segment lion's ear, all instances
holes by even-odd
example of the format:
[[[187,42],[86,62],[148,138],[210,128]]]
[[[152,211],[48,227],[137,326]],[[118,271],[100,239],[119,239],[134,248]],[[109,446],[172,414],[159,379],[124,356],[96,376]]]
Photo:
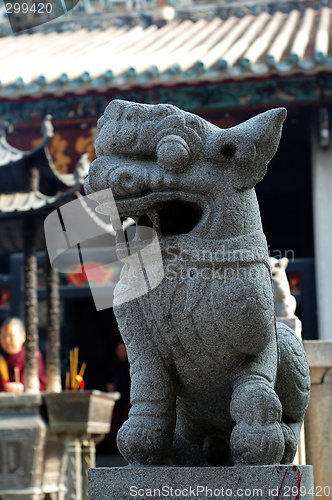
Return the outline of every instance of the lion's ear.
[[[284,257],[279,260],[279,265],[282,269],[286,270],[287,267],[289,262],[288,258]]]
[[[283,123],[286,117],[287,112],[285,108],[277,108],[258,115],[237,126],[218,132],[214,145],[214,156],[219,156],[219,161],[227,168],[230,181],[235,189],[241,191],[252,188],[255,185],[263,178],[266,172],[268,163],[272,158],[276,151],[280,141]]]

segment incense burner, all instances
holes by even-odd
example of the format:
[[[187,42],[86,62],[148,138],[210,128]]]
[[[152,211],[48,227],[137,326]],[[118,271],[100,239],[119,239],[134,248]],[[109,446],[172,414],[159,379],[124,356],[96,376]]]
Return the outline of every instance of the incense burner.
[[[158,286],[134,300],[122,300],[134,279],[138,264],[133,261],[126,264],[115,292],[114,310],[122,337],[125,341],[131,366],[132,387],[130,416],[118,433],[118,447],[130,464],[153,465],[211,465],[287,463],[293,460],[301,427],[309,396],[309,373],[306,357],[301,343],[292,330],[275,321],[270,264],[254,187],[265,175],[267,164],[276,152],[286,111],[282,108],[268,111],[230,129],[222,130],[199,117],[170,105],[146,105],[122,101],[112,101],[99,121],[96,145],[97,158],[92,164],[84,187],[88,195],[111,187],[120,217],[135,219],[137,230],[130,249],[138,252],[144,243],[140,237],[144,227],[152,227],[158,237],[163,263],[164,279]],[[107,203],[103,203],[98,208],[98,212],[107,213]]]

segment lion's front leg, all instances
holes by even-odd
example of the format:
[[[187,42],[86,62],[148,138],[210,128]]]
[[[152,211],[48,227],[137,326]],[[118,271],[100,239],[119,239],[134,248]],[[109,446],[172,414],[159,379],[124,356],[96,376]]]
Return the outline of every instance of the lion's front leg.
[[[267,464],[280,463],[284,454],[285,442],[283,431],[281,425],[282,406],[276,393],[267,380],[260,377],[251,377],[238,385],[234,391],[232,396],[230,409],[232,417],[236,424],[231,435],[231,452],[235,464]]]
[[[231,452],[235,464],[273,464],[281,462],[285,448],[285,439],[281,424],[282,406],[278,396],[274,390],[277,365],[277,352],[274,338],[261,353],[238,367],[232,379],[233,392],[230,405],[230,411],[235,424],[231,436]]]
[[[167,465],[171,463],[173,437],[174,436],[176,416],[176,390],[173,378],[155,342],[153,328],[147,320],[146,314],[140,309],[139,301],[133,301],[128,304],[124,304],[115,308],[115,312],[121,334],[125,342],[130,363],[131,383],[131,401],[132,407],[129,414],[129,418],[124,424],[118,433],[117,440],[118,447],[120,451],[130,464],[153,465]]]
[[[131,397],[132,407],[129,414],[129,418],[124,424],[118,433],[117,440],[118,447],[120,451],[130,464],[145,465],[171,465],[172,447],[176,419],[175,406],[175,392],[167,369],[161,360],[156,357],[152,360],[149,352],[149,366],[140,366],[142,361],[132,365],[132,384]]]

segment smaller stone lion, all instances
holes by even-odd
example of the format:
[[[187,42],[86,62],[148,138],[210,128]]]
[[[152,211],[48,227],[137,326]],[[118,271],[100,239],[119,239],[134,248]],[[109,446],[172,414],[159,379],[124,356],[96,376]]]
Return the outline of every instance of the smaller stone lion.
[[[286,269],[288,265],[289,261],[286,257],[281,259],[278,259],[271,257],[270,260],[272,271],[272,276],[273,290],[275,310],[277,318],[286,317],[293,317],[296,309],[296,301],[295,296],[291,295],[290,288],[286,273]]]

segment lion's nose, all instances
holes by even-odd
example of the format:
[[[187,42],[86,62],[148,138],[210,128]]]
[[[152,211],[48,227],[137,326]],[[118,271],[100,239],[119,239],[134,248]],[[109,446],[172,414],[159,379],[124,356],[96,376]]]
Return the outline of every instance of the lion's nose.
[[[181,137],[176,135],[169,135],[164,137],[158,142],[156,150],[157,152],[158,165],[165,171],[168,172],[180,173],[187,169],[189,164],[190,156],[190,149],[188,145],[185,140]]]
[[[108,182],[112,189],[114,195],[118,196],[127,195],[128,193],[143,192],[147,186],[146,177],[145,179],[144,171],[140,171],[139,169],[135,171],[129,168],[125,167],[120,167],[115,170],[109,174]]]

